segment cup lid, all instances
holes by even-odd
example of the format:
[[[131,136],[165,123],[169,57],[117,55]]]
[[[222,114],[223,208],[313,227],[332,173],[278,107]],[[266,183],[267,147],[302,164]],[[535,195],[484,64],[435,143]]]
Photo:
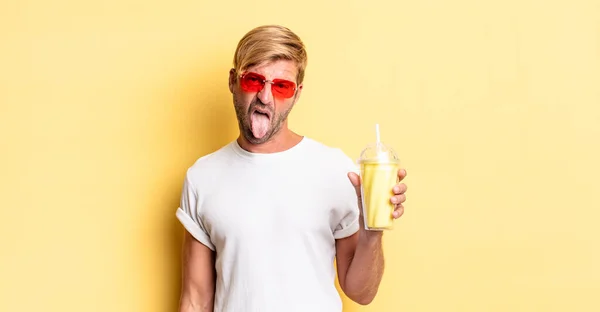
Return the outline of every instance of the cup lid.
[[[395,151],[390,147],[381,142],[373,143],[366,146],[361,153],[358,161],[361,162],[369,161],[386,162],[398,162],[399,159]]]

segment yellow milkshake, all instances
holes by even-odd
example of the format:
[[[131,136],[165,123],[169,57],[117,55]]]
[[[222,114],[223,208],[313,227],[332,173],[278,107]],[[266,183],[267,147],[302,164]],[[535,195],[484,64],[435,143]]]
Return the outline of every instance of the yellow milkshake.
[[[393,161],[385,162],[369,161],[361,162],[362,192],[363,213],[365,220],[365,225],[367,229],[377,230],[380,229],[393,229],[393,218],[392,213],[395,207],[390,200],[393,195],[392,188],[397,182],[398,164]]]
[[[394,195],[392,189],[398,181],[399,159],[393,150],[379,141],[379,128],[377,124],[376,130],[377,132],[377,144],[371,145],[364,149],[359,160],[360,165],[361,185],[361,194],[365,229],[370,230],[389,230],[393,229],[393,212],[396,206],[391,203],[391,197]]]

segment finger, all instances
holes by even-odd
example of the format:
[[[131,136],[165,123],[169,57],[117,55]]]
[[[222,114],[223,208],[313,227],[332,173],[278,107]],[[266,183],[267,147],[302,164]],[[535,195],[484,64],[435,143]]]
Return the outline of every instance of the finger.
[[[400,194],[404,194],[406,192],[407,188],[406,184],[402,183],[395,186],[394,186],[393,190],[394,194],[398,195]]]
[[[406,195],[404,194],[399,194],[401,195],[392,196],[390,200],[392,204],[394,204],[396,205],[404,203],[406,200]]]
[[[349,172],[348,175],[348,177],[352,185],[354,186],[357,196],[360,196],[360,178],[357,174],[353,172]]]
[[[402,216],[404,212],[404,208],[403,205],[398,205],[398,207],[394,210],[393,215],[394,219],[396,219]]]
[[[401,181],[406,177],[407,173],[405,169],[399,169],[398,172],[398,181]]]

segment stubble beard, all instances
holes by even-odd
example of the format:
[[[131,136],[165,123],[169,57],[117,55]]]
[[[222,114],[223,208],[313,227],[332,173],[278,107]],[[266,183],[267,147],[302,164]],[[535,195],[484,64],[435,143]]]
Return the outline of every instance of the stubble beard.
[[[245,111],[243,107],[234,96],[234,106],[238,122],[239,129],[246,140],[252,144],[261,144],[268,141],[280,131],[281,127],[286,120],[293,106],[290,106],[287,110],[277,114],[257,99],[250,104]],[[271,118],[268,130],[262,138],[256,138],[252,132],[251,127],[251,123],[250,112],[257,106],[270,111]]]

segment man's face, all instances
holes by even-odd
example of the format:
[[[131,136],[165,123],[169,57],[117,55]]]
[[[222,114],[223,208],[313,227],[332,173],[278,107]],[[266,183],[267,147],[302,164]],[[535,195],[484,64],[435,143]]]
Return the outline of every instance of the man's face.
[[[294,62],[285,60],[280,60],[249,68],[242,73],[245,77],[237,76],[234,70],[230,71],[229,88],[233,95],[234,106],[241,131],[247,141],[253,144],[260,144],[266,142],[276,134],[287,121],[287,117],[299,97],[302,86],[296,86],[297,68]],[[263,83],[263,79],[268,81]]]

